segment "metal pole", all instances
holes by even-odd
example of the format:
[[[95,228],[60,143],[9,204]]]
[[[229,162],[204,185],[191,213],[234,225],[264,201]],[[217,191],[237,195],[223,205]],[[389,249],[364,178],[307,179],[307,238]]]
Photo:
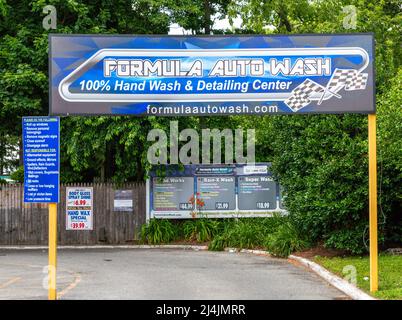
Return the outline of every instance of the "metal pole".
[[[368,152],[369,158],[369,225],[370,247],[370,291],[375,293],[378,289],[378,241],[377,208],[377,164],[376,153],[377,155],[376,146],[376,114],[368,114],[368,140],[369,148]]]
[[[57,203],[49,203],[49,239],[48,247],[49,245],[48,254],[49,265],[48,268],[48,300],[57,300],[56,279],[57,253]]]

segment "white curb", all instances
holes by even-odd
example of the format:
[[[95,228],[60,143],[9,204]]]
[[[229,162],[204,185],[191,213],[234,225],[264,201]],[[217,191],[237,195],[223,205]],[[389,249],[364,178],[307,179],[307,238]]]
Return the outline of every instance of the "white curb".
[[[346,294],[350,297],[355,300],[378,300],[373,297],[367,294],[358,288],[347,281],[333,274],[318,264],[314,262],[304,258],[290,254],[289,259],[296,261],[300,263],[304,266],[311,270],[331,284],[331,285],[335,287]]]
[[[262,250],[243,249],[234,248],[226,247],[228,248],[224,248],[224,251],[232,253],[248,253],[258,255],[271,256],[271,254],[269,252]]]

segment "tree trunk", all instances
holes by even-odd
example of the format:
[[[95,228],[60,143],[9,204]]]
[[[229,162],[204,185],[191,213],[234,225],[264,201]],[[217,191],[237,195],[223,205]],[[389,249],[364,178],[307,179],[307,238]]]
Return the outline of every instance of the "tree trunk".
[[[280,20],[279,25],[279,27],[285,26],[285,27],[288,33],[292,31],[292,27],[288,19],[286,11],[283,7],[284,6],[280,6],[279,11],[278,9],[278,13],[277,11]]]
[[[204,30],[206,35],[211,34],[211,11],[210,4],[209,0],[204,0]]]
[[[23,139],[21,135],[18,140],[19,140],[19,166],[22,166],[23,164],[23,144],[22,139]]]

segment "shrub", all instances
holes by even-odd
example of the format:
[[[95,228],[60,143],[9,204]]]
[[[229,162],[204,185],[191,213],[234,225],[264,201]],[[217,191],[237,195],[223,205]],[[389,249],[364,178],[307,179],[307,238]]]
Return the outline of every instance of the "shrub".
[[[278,213],[274,213],[272,217],[262,218],[255,218],[250,220],[250,221],[258,226],[259,226],[259,230],[264,234],[269,234],[275,232],[281,224],[283,224],[286,220],[287,218],[283,216],[284,215]]]
[[[345,115],[312,115],[300,117],[273,116],[267,129],[261,134],[260,141],[271,141],[270,147],[273,153],[272,169],[283,187],[286,198],[285,203],[293,223],[300,233],[308,234],[312,241],[324,241],[326,246],[356,253],[366,251],[367,235],[364,231],[368,224],[368,164],[367,115],[343,114]],[[401,98],[402,69],[391,82],[390,88],[377,96],[378,132],[378,187],[380,215],[379,226],[379,243],[390,242],[402,242],[402,221],[399,216],[402,209],[402,159],[400,155],[402,144],[402,117]]]
[[[295,227],[290,221],[286,221],[278,227],[277,231],[271,234],[268,234],[265,239],[265,246],[268,251],[273,255],[280,257],[285,257],[289,256],[292,252],[301,250],[306,248],[310,244],[302,238],[298,231]]]
[[[399,71],[392,81],[389,89],[378,101],[377,113],[378,119],[378,139],[379,187],[379,225],[383,228],[385,240],[393,246],[398,246],[402,245],[402,221],[400,213],[402,212],[402,159],[401,155],[402,145],[402,68],[399,68]]]
[[[177,225],[173,224],[170,220],[164,219],[151,219],[148,224],[144,224],[141,229],[141,237],[142,241],[146,243],[153,244],[167,243],[176,239],[177,239],[179,232]]]
[[[226,233],[227,241],[227,246],[241,248],[239,249],[247,248],[251,249],[262,244],[262,238],[261,227],[257,225],[254,221],[248,221],[247,219],[243,219],[234,224],[232,228],[228,229]]]
[[[283,223],[284,219],[281,215],[274,215],[273,217],[261,218],[252,218],[232,219],[222,220],[220,231],[219,235],[215,236],[212,240],[209,246],[209,249],[215,251],[222,250],[226,247],[234,247],[242,249],[244,248],[251,249],[258,247],[263,247],[265,242],[264,241],[267,235],[276,231],[279,226]]]
[[[364,222],[357,225],[352,229],[348,230],[342,229],[338,231],[333,231],[328,239],[325,240],[324,245],[327,247],[338,249],[342,249],[348,246],[349,250],[348,251],[353,254],[358,255],[365,253],[368,249],[369,242],[368,239],[363,247],[361,244],[361,242],[364,236],[368,236],[368,226]],[[378,234],[380,243],[384,241],[382,234]]]
[[[294,227],[301,233],[308,234],[312,241],[318,241],[330,237],[334,231],[347,230],[366,218],[368,201],[367,158],[367,120],[362,115],[325,115],[300,117],[274,118],[273,127],[277,138],[274,142],[275,154],[273,164],[273,169],[282,185],[287,196],[285,203]],[[360,246],[364,247],[362,235],[359,235]],[[344,243],[346,250],[350,250],[347,243]]]
[[[223,251],[226,246],[227,248],[227,240],[225,236],[226,235],[218,235],[213,238],[208,247],[208,250],[213,251]]]
[[[204,242],[209,241],[218,233],[220,225],[217,220],[213,220],[206,218],[199,218],[197,219],[187,220],[183,225],[183,232],[185,240],[190,241]]]

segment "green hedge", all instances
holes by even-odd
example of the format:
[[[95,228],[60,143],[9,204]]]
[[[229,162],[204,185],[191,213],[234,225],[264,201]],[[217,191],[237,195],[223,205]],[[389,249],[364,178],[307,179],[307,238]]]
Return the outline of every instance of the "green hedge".
[[[295,251],[304,249],[308,246],[307,241],[296,229],[289,218],[276,215],[269,218],[213,219],[206,218],[181,221],[157,219],[152,219],[148,224],[143,226],[142,231],[142,241],[151,244],[155,244],[168,243],[177,240],[195,241],[199,243],[209,242],[209,250],[216,251],[222,250],[226,247],[233,247],[241,249],[268,249],[269,252],[280,257],[284,257]]]
[[[346,114],[344,115],[316,115],[292,117],[284,116],[273,117],[269,130],[267,130],[274,154],[273,159],[273,170],[287,193],[286,205],[290,213],[290,218],[300,233],[309,235],[311,242],[324,241],[326,246],[349,251],[358,254],[366,251],[368,220],[368,168],[367,115]],[[377,96],[378,128],[378,167],[380,244],[395,243],[402,243],[402,226],[400,216],[402,209],[402,102],[402,69],[395,78],[389,90],[381,96]]]

